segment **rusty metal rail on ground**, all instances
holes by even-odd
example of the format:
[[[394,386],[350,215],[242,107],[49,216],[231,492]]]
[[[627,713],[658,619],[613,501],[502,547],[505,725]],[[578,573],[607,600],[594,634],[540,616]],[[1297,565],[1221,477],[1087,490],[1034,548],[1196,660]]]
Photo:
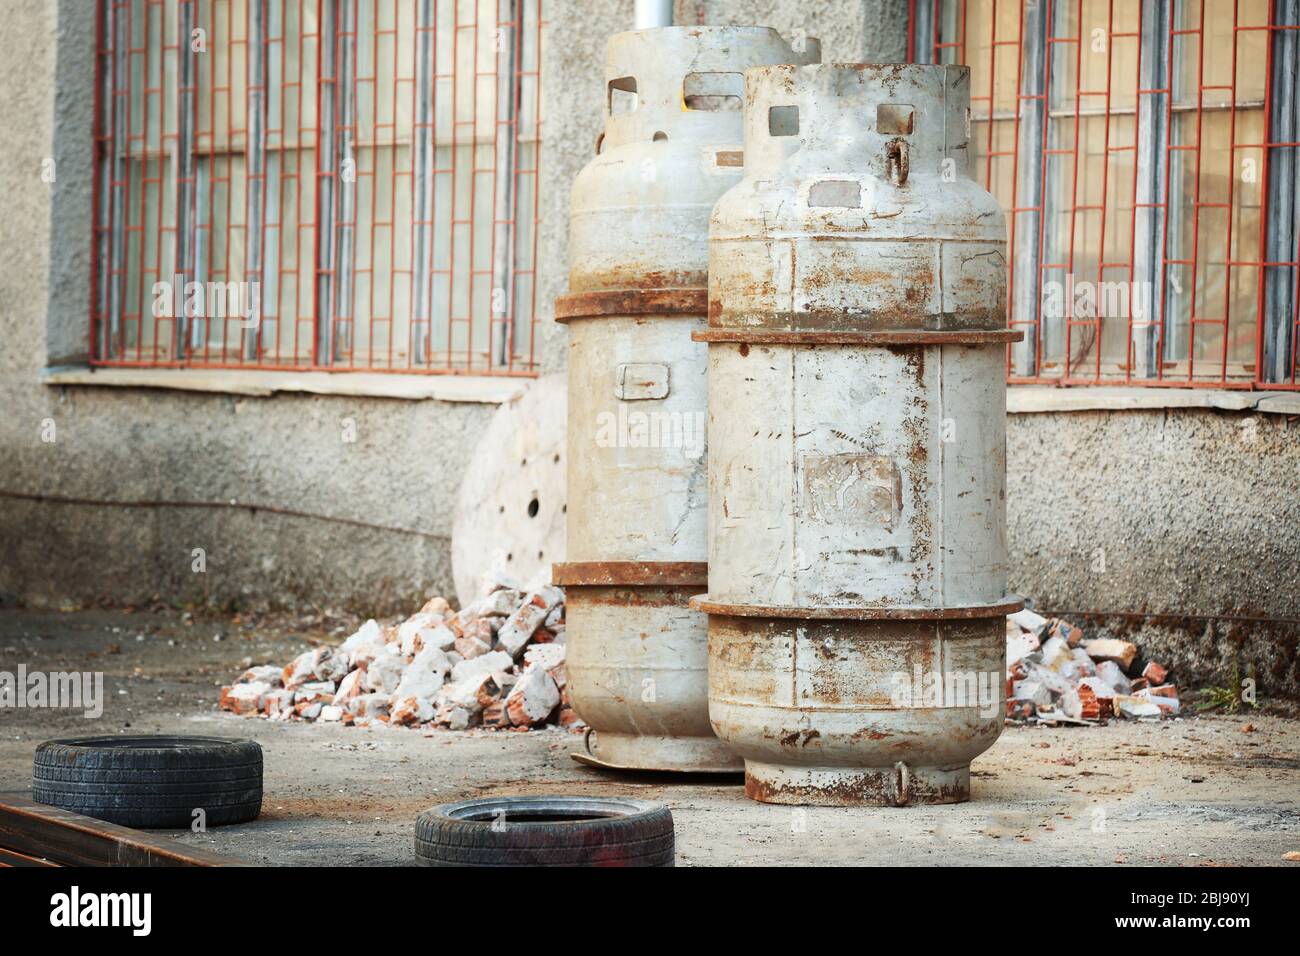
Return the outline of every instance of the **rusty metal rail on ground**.
[[[173,839],[136,830],[34,802],[15,794],[0,794],[0,867],[103,866],[243,866],[243,861],[207,850],[184,845]]]

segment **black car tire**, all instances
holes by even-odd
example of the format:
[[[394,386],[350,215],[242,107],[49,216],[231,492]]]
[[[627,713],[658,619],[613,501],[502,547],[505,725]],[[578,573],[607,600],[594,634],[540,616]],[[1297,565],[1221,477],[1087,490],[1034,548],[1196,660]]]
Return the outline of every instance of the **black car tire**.
[[[48,741],[38,746],[34,757],[32,795],[34,801],[110,822],[137,828],[192,828],[201,808],[205,827],[249,821],[259,816],[262,801],[263,759],[261,747],[252,740],[194,736],[93,736]]]
[[[673,866],[674,834],[671,812],[663,805],[633,799],[553,796],[474,799],[435,807],[420,814],[416,820],[415,849],[418,864],[429,866]]]

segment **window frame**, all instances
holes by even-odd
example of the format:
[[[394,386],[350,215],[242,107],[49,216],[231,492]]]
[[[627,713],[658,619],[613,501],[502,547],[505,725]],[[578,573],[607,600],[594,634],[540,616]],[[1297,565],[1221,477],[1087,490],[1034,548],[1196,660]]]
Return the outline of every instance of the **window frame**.
[[[1168,160],[1173,115],[1171,96],[1179,64],[1171,47],[1171,4],[1158,0],[1142,1],[1138,43],[1138,89],[1136,93],[1135,176],[1131,276],[1151,293],[1150,321],[1129,320],[1128,369],[1120,376],[1104,376],[1098,347],[1096,376],[1072,375],[1068,357],[1060,375],[1043,375],[1041,341],[1051,325],[1065,319],[1042,316],[1044,220],[1051,220],[1051,189],[1045,170],[1049,130],[1048,105],[1054,91],[1049,49],[1065,13],[1073,7],[1067,0],[1019,0],[1022,15],[1017,53],[1020,57],[1013,209],[1008,212],[1010,240],[1009,324],[1026,330],[1025,340],[1008,348],[1008,379],[1012,384],[1161,386],[1219,389],[1300,389],[1295,346],[1300,323],[1300,224],[1296,223],[1300,128],[1300,0],[1277,0],[1269,6],[1268,49],[1261,157],[1261,246],[1257,254],[1256,348],[1246,376],[1227,376],[1228,317],[1225,313],[1223,374],[1218,380],[1192,378],[1187,370],[1166,374],[1174,349],[1173,323],[1189,319],[1169,308],[1166,299],[1176,231],[1173,224],[1185,206],[1171,180]],[[965,17],[965,5],[979,0],[909,0],[908,55],[913,62],[935,62],[937,52],[955,62],[965,38],[958,36],[957,17]],[[1205,113],[1202,101],[1191,110]]]
[[[245,46],[238,84],[200,77],[199,55],[188,43],[194,27],[209,27],[209,0],[143,0],[141,7],[118,0],[96,0],[88,365],[101,368],[240,370],[301,373],[314,371],[536,377],[540,372],[538,249],[540,234],[542,0],[475,0],[466,21],[458,3],[441,15],[434,0],[400,6],[401,29],[379,30],[381,0],[315,0],[297,8],[294,27],[319,48],[293,72],[283,51],[278,83],[269,64],[277,48],[293,42],[280,0],[229,0],[247,28],[243,38],[224,38],[227,60],[236,46]],[[370,231],[388,230],[383,265],[372,269],[385,284],[399,283],[401,298],[362,322],[388,325],[389,356],[346,349],[349,322],[341,314],[355,267],[356,181],[339,173],[357,146],[349,136],[358,79],[416,104],[410,137],[367,146],[376,153],[401,149],[403,169],[390,175],[410,182],[401,223],[379,222],[387,201],[371,213]],[[131,323],[149,324],[150,282],[181,276],[186,281],[259,281],[264,268],[276,269],[282,251],[296,260],[281,270],[299,289],[281,306],[281,279],[259,284],[258,309],[268,319],[213,346],[219,315],[191,320],[184,312],[128,343]],[[242,160],[236,178],[245,191],[219,231],[237,233],[242,255],[223,250],[225,267],[204,275],[205,222],[210,158]],[[375,35],[391,31],[416,79],[372,63],[372,77],[355,76],[356,21],[369,10]],[[226,108],[248,111],[237,141],[210,148],[198,142],[199,98],[209,96],[208,84],[221,88]],[[437,222],[424,214],[440,174],[436,152],[464,148],[447,164],[489,200],[468,209],[442,209]],[[293,197],[294,220],[269,222],[266,201],[277,191],[267,168],[283,152],[308,165],[280,174],[280,187],[310,177],[313,189]],[[320,106],[280,132],[294,143],[268,146],[268,115],[290,83]],[[145,95],[176,127],[134,134],[123,103]],[[451,140],[444,142],[429,112],[436,83],[451,87]],[[146,199],[129,179],[148,139],[150,170],[161,169]],[[442,285],[457,302],[429,299],[434,271],[451,276]],[[475,91],[468,121],[455,92],[457,82]],[[201,133],[214,143],[220,127],[211,113]],[[260,335],[280,320],[274,347],[261,345]],[[454,53],[438,63],[439,30]],[[472,219],[483,238],[477,241],[460,231]],[[138,224],[132,218],[143,201],[154,203]],[[433,232],[447,233],[435,258]],[[153,253],[157,242],[167,243],[168,257]],[[397,170],[397,159],[385,157],[380,166]],[[434,329],[441,335],[436,353],[430,343]],[[154,206],[167,209],[154,227]]]

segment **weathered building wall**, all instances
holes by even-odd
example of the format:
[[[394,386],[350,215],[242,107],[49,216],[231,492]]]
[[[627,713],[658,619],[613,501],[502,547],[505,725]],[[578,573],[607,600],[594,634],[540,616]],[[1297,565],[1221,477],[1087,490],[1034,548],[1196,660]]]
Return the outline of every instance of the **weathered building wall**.
[[[107,600],[297,601],[380,611],[408,605],[418,594],[452,590],[448,546],[455,495],[468,448],[493,412],[486,404],[295,395],[264,398],[109,387],[50,388],[37,382],[43,366],[84,360],[89,258],[93,5],[83,0],[17,0],[6,5],[0,57],[0,387],[0,595],[45,604]],[[1008,422],[1011,585],[1045,608],[1300,618],[1300,425],[1280,415],[1256,415],[1255,444],[1242,443],[1244,413],[1173,410],[1016,415]],[[543,116],[540,352],[547,372],[562,368],[566,333],[551,321],[550,301],[565,288],[568,190],[600,127],[605,37],[631,23],[632,0],[549,0],[543,64]],[[677,3],[677,22],[760,23],[822,37],[825,61],[899,60],[904,52],[906,0],[702,0]],[[1191,621],[1150,635],[1205,672],[1226,676],[1237,641],[1275,686],[1295,693],[1295,629]],[[255,502],[422,532],[409,534],[238,508],[112,507],[7,499],[3,491],[94,500]],[[56,183],[41,182],[41,161],[56,158]],[[206,550],[207,573],[192,572],[194,547]],[[1090,571],[1097,547],[1105,549],[1105,573]],[[356,443],[341,441],[345,418],[355,422]],[[57,442],[40,441],[45,420],[55,422]]]
[[[1140,644],[1187,673],[1230,681],[1235,660],[1242,673],[1253,663],[1260,687],[1270,693],[1300,694],[1296,654],[1300,633],[1300,416],[1180,408],[1011,415],[1008,424],[1008,507],[1012,589],[1031,598],[1045,611],[1121,612],[1157,615],[1149,619],[1097,618],[1090,623],[1140,637]]]
[[[44,366],[84,361],[87,345],[94,40],[93,4],[82,0],[32,0],[7,5],[0,43],[0,167],[6,186],[0,199],[0,491],[83,500],[74,504],[0,497],[0,595],[37,604],[163,599],[223,602],[291,600],[378,610],[407,606],[421,593],[452,590],[448,545],[455,497],[466,456],[494,409],[484,404],[280,394],[270,398],[109,387],[48,387],[37,382]],[[551,300],[566,287],[568,186],[587,158],[601,123],[604,45],[608,34],[632,25],[632,0],[549,0],[543,63],[544,120],[539,351],[546,372],[562,368],[565,332],[551,321]],[[863,35],[886,45],[865,51],[882,58],[900,56],[904,33],[897,0],[887,3],[679,3],[678,23],[757,20],[826,37],[828,57],[857,59]],[[93,501],[227,502],[231,499],[422,532],[410,534],[239,507],[103,506]],[[41,183],[41,161],[56,158],[56,184]],[[193,572],[195,547],[204,549],[207,572]],[[56,442],[41,441],[45,421],[54,421]],[[355,426],[356,443],[341,440],[346,419]]]
[[[35,604],[204,600],[220,603],[306,600],[321,605],[381,609],[409,606],[417,595],[451,590],[449,543],[452,509],[465,454],[494,411],[485,404],[292,395],[265,398],[113,387],[48,387],[37,382],[44,366],[83,361],[86,354],[91,180],[90,141],[93,102],[94,6],[84,0],[31,0],[7,5],[0,40],[0,171],[6,186],[0,193],[0,500],[0,594]],[[91,501],[228,502],[232,499],[423,532],[418,534],[371,530],[319,518],[292,517],[244,508],[114,507]],[[3,497],[5,492],[83,499],[85,503],[51,503]],[[40,181],[41,162],[56,158],[57,181],[49,187]],[[195,548],[205,551],[206,572],[193,571]],[[45,421],[54,424],[55,442],[41,441]],[[348,419],[355,430],[355,443],[342,440]]]

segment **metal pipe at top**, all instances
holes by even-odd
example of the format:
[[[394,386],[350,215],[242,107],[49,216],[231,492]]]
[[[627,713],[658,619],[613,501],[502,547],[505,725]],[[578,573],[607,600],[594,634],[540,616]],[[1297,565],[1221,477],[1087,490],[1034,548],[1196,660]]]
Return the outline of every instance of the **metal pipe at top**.
[[[652,28],[673,26],[673,0],[636,0],[635,7],[635,29],[639,30]]]

